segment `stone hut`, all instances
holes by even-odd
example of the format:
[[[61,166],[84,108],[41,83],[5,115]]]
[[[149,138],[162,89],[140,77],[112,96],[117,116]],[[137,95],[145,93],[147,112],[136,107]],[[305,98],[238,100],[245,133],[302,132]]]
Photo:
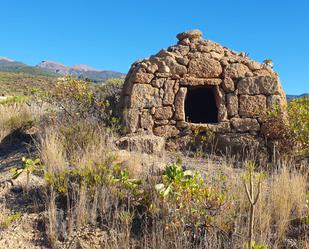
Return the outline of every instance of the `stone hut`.
[[[226,144],[232,140],[255,139],[259,138],[259,132],[263,123],[261,114],[275,103],[283,107],[286,103],[286,98],[277,75],[270,66],[249,59],[246,53],[239,53],[231,50],[212,41],[202,39],[202,33],[197,30],[177,34],[178,43],[165,49],[147,59],[137,61],[132,66],[126,78],[122,94],[122,109],[127,128],[129,133],[141,133],[151,134],[169,139],[179,137],[191,130],[211,130]]]

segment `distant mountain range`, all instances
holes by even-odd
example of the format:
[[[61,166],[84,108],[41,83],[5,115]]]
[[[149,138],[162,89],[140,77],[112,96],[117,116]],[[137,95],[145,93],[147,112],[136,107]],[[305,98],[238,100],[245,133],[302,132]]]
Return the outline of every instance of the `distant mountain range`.
[[[87,78],[96,81],[104,81],[110,78],[118,78],[126,76],[122,73],[108,70],[100,70],[94,69],[86,65],[81,65],[67,66],[56,62],[50,61],[43,61],[36,66],[36,67],[44,70],[62,75],[71,75],[76,76],[80,78]]]
[[[303,93],[305,94],[297,95],[286,95],[286,97],[288,101],[292,100],[296,98],[301,98],[307,96],[309,96],[309,93]]]
[[[31,75],[48,76],[52,76],[71,75],[76,76],[79,78],[86,78],[96,82],[101,82],[106,80],[110,78],[118,78],[123,77],[126,75],[119,72],[107,70],[100,70],[94,69],[86,65],[67,66],[57,62],[49,61],[43,61],[35,66],[30,66],[21,62],[16,61],[5,57],[0,57],[0,71],[7,72],[15,72],[26,73]]]
[[[0,71],[3,72],[25,73],[27,74],[41,76],[57,76],[57,74],[53,73],[53,72],[35,67],[27,65],[21,62],[16,61],[8,58],[2,57],[0,57]]]

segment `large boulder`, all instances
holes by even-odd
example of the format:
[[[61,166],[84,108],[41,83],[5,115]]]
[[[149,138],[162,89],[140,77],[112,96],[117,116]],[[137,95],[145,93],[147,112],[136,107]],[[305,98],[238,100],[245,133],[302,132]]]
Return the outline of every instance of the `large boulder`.
[[[202,32],[200,30],[194,29],[196,30],[187,31],[189,32],[184,32],[180,33],[176,36],[179,41],[181,41],[185,39],[196,40],[196,39],[200,39],[202,35]]]

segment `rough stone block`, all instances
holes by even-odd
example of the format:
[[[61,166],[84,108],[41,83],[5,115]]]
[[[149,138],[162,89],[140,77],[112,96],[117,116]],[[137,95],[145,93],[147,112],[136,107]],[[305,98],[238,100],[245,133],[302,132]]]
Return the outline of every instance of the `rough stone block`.
[[[140,118],[141,128],[146,130],[152,132],[154,124],[154,122],[152,116],[149,112],[150,111],[143,111],[143,113],[142,113]]]
[[[285,106],[286,108],[286,98],[285,96],[277,95],[271,95],[267,97],[267,108],[271,108],[276,106],[282,108],[282,110]]]
[[[131,151],[135,151],[143,153],[154,154],[161,154],[164,152],[165,146],[165,140],[164,138],[152,135],[135,135],[133,136],[128,136],[120,138],[116,143],[119,148]]]
[[[235,118],[231,119],[232,128],[236,129],[236,131],[240,132],[255,131],[259,131],[260,129],[260,125],[256,119],[246,118]]]
[[[280,92],[280,85],[277,78],[275,78],[268,76],[257,76],[253,77],[250,77],[240,80],[237,86],[240,95],[241,94],[246,94],[251,95],[262,94],[266,95],[279,94]]]
[[[232,117],[238,114],[238,98],[236,93],[229,93],[226,98],[227,100],[227,108],[228,116]]]
[[[154,76],[153,74],[147,73],[136,73],[131,76],[131,79],[134,84],[135,83],[147,84],[150,83]]]
[[[165,78],[161,78],[157,79],[153,79],[151,83],[152,86],[157,88],[161,88],[166,80]]]
[[[188,123],[188,127],[192,130],[205,131],[210,131],[222,133],[230,132],[231,131],[230,122],[222,122],[218,124],[200,124]]]
[[[226,153],[239,154],[247,156],[247,153],[253,151],[258,154],[257,155],[257,156],[260,160],[264,160],[267,154],[265,145],[263,147],[263,142],[256,137],[248,134],[217,134],[216,139],[217,149],[223,153]]]
[[[262,95],[256,95],[252,96],[248,95],[240,95],[239,100],[239,115],[243,116],[244,117],[257,117],[261,115],[266,109],[266,96]]]
[[[173,125],[165,125],[163,126],[159,126],[154,128],[154,134],[161,137],[173,137],[179,134],[179,130]]]
[[[189,74],[194,77],[201,78],[215,78],[220,76],[222,72],[222,68],[220,63],[216,60],[208,58],[208,57],[203,56],[200,58],[192,59],[189,64],[188,71]]]
[[[229,77],[225,77],[222,83],[222,87],[225,92],[228,93],[233,92],[235,90],[234,81],[230,78]]]
[[[177,61],[173,58],[169,56],[167,58],[166,56],[165,62],[168,67],[169,67],[170,71],[170,73],[175,74],[181,76],[182,76],[187,73],[187,69],[186,66],[181,65],[177,63]]]
[[[173,115],[173,112],[172,107],[168,106],[164,106],[166,107],[160,107],[156,108],[155,117],[158,120],[170,119]]]
[[[224,76],[229,78],[234,79],[242,78],[246,76],[246,74],[250,72],[249,68],[247,66],[240,63],[235,63],[227,65],[224,71]]]
[[[160,98],[159,89],[155,88],[148,84],[134,84],[133,87],[131,97],[131,107],[134,108],[148,108],[160,106],[162,105],[162,99]]]
[[[179,121],[185,121],[185,115],[184,104],[187,91],[187,88],[183,87],[181,87],[178,92],[175,99],[175,119]]]
[[[155,124],[158,126],[160,126],[167,125],[169,122],[169,120],[155,120]]]
[[[164,105],[172,105],[174,102],[175,95],[174,92],[174,88],[175,80],[166,80],[163,86],[164,93],[163,102]]]
[[[131,109],[126,109],[123,111],[124,119],[125,124],[128,130],[128,132],[132,133],[136,132],[139,127],[139,113],[138,109],[133,109],[129,108]]]
[[[187,31],[189,32],[183,32],[176,35],[178,36],[176,36],[179,41],[181,41],[185,39],[191,39],[195,40],[196,39],[200,39],[202,35],[202,32],[200,30],[194,29],[196,30]]]

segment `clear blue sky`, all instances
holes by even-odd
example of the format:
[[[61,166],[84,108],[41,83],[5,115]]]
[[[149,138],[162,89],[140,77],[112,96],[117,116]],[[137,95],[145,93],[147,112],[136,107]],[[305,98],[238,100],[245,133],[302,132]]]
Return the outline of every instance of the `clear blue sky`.
[[[247,52],[255,60],[262,61],[266,58],[273,59],[275,66],[275,70],[279,73],[283,86],[287,93],[298,94],[309,91],[309,0],[279,1],[271,0],[223,0],[219,1],[199,0],[152,0],[111,1],[97,0],[0,0],[0,56],[5,56],[34,65],[43,60],[54,60],[68,65],[79,64],[86,64],[99,69],[107,69],[119,71],[126,73],[131,63],[140,58],[148,57],[160,49],[176,43],[175,35],[182,31],[197,28],[203,31],[204,38],[213,40],[234,50]]]

